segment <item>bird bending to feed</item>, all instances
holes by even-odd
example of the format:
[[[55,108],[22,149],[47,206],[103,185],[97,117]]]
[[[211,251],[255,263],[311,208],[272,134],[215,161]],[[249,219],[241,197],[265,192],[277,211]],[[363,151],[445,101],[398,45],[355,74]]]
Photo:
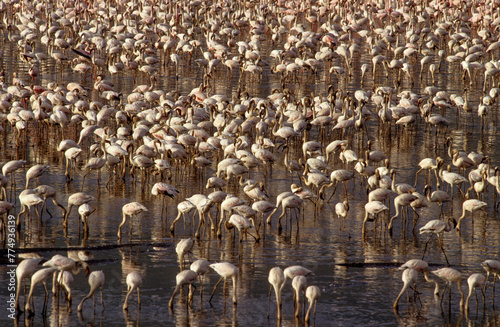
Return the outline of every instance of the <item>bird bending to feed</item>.
[[[200,296],[202,295],[203,287],[202,276],[203,276],[210,271],[209,270],[210,264],[208,260],[204,259],[199,259],[195,261],[190,265],[190,269],[197,273],[199,277],[200,285]]]
[[[302,266],[298,265],[293,265],[295,266],[290,266],[285,269],[283,273],[284,273],[285,278],[289,278],[291,281],[296,276],[314,276],[314,273],[310,270]]]
[[[271,292],[272,288],[274,288],[276,298],[277,312],[278,321],[281,320],[281,309],[282,305],[281,298],[281,291],[284,285],[285,281],[285,277],[283,271],[280,267],[273,267],[269,272],[268,281],[271,285],[269,292],[269,300],[268,313],[269,311]]]
[[[209,266],[216,271],[221,277],[221,278],[215,285],[209,302],[211,302],[216,289],[219,283],[224,279],[224,294],[225,296],[226,280],[227,278],[231,278],[233,282],[233,304],[237,304],[237,285],[236,285],[239,269],[231,263],[226,262],[214,263]]]
[[[176,279],[176,287],[170,299],[169,304],[169,308],[172,309],[173,307],[173,303],[175,296],[180,290],[184,285],[189,285],[189,289],[188,300],[187,304],[190,306],[192,304],[193,296],[194,292],[196,288],[193,284],[198,276],[198,274],[192,270],[184,270],[177,274]]]
[[[437,281],[433,279],[430,278],[428,274],[429,272],[429,267],[427,262],[423,260],[419,259],[410,259],[405,263],[398,268],[400,270],[404,270],[408,268],[414,269],[418,272],[422,272],[424,276],[424,279],[428,282],[432,282],[436,285],[435,286],[434,294],[439,294],[439,285]]]
[[[493,260],[489,259],[481,263],[481,265],[487,273],[486,280],[487,283],[490,273],[493,274],[493,294],[492,292],[493,297],[493,301],[494,303],[495,287],[496,277],[498,276],[499,280],[500,278],[500,261],[496,260]],[[484,285],[484,291],[486,291],[486,282]]]
[[[474,221],[474,217],[473,215],[474,211],[482,209],[482,208],[487,206],[487,203],[484,202],[476,199],[471,199],[464,201],[462,205],[462,215],[459,217],[458,222],[456,226],[456,228],[459,232],[460,228],[461,220],[464,219],[467,211],[471,212],[472,216],[472,221]]]
[[[292,281],[292,286],[294,290],[294,294],[295,304],[294,302],[295,310],[295,317],[300,317],[301,295],[304,294],[307,286],[307,280],[305,276],[295,276]]]
[[[31,305],[31,301],[33,296],[33,292],[36,285],[42,283],[44,287],[45,291],[44,306],[43,305],[42,315],[45,316],[46,310],[46,304],[48,297],[48,291],[46,285],[46,281],[54,272],[58,270],[58,269],[54,267],[44,268],[34,273],[31,278],[31,284],[29,294],[25,304],[25,310],[31,314],[34,314],[34,307],[32,311]]]
[[[88,278],[88,282],[90,286],[90,290],[87,296],[84,297],[78,306],[78,310],[80,313],[83,309],[83,305],[86,300],[91,297],[93,298],[93,309],[95,312],[95,292],[96,292],[98,288],[100,288],[101,298],[101,302],[102,310],[104,310],[103,298],[103,294],[102,289],[104,284],[105,278],[105,274],[101,271],[93,271],[89,276]]]
[[[485,302],[485,294],[483,286],[484,286],[486,281],[486,277],[482,274],[478,273],[473,273],[467,280],[469,288],[469,293],[466,299],[465,306],[465,311],[468,312],[469,308],[469,301],[473,290],[477,292],[475,288],[480,288],[483,298],[483,306]],[[477,299],[477,293],[476,296],[476,303],[478,302]]]
[[[142,212],[148,212],[147,208],[143,205],[137,202],[131,202],[126,204],[122,207],[122,211],[123,219],[119,227],[118,233],[117,234],[120,241],[121,237],[121,230],[122,226],[126,223],[127,219],[127,216],[130,216],[130,233],[132,233],[133,219],[133,217],[137,215]],[[140,226],[142,224],[139,224],[139,228]]]
[[[416,285],[418,274],[416,270],[412,268],[406,268],[403,272],[402,276],[402,280],[404,284],[393,305],[394,310],[397,310],[398,306],[398,303],[401,297],[405,291],[408,292],[408,288],[414,288]],[[409,297],[407,292],[407,299],[409,304]]]
[[[188,253],[192,250],[194,244],[194,240],[190,238],[186,239],[184,239],[180,240],[176,246],[176,252],[178,256],[179,260],[179,263],[181,271],[184,269],[184,255]]]
[[[16,295],[15,306],[16,310],[20,311],[19,299],[20,291],[22,287],[22,283],[23,283],[25,279],[31,278],[37,267],[44,258],[29,258],[31,259],[26,259],[20,262],[16,268],[16,277],[17,281],[16,286]]]
[[[305,318],[306,324],[309,322],[312,307],[314,304],[314,309],[313,313],[315,319],[316,311],[317,300],[321,295],[321,290],[316,286],[308,286],[306,290],[306,298],[308,299],[309,305]]]
[[[136,271],[129,273],[126,278],[127,292],[123,306],[123,310],[128,310],[128,300],[131,293],[136,289],[137,289],[138,304],[139,310],[141,306],[140,295],[140,294],[139,290],[142,283],[142,278],[139,272]]]
[[[460,306],[460,310],[462,310],[464,298],[464,294],[461,288],[462,274],[457,270],[452,268],[446,267],[447,268],[442,268],[431,272],[447,283],[447,287],[449,287],[449,296],[451,301],[451,284],[454,282],[458,283],[457,284],[458,290],[461,295]],[[444,297],[444,293],[443,291],[443,295]]]

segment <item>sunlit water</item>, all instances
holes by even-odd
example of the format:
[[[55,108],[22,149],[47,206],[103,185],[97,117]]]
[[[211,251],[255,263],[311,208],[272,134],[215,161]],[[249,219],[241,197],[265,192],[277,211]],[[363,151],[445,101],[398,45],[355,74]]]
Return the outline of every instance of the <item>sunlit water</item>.
[[[351,207],[343,230],[333,209],[334,205],[345,198],[340,185],[328,204],[320,201],[317,210],[311,202],[306,201],[297,227],[295,218],[284,225],[285,231],[278,237],[276,233],[276,219],[257,244],[251,237],[238,244],[238,233],[232,236],[226,231],[221,241],[204,233],[188,259],[205,258],[212,262],[229,260],[241,269],[237,285],[238,303],[235,307],[231,302],[232,286],[228,281],[227,298],[223,298],[222,283],[209,304],[210,294],[219,277],[212,271],[204,278],[202,299],[198,282],[192,307],[186,307],[185,292],[176,298],[173,311],[168,310],[168,301],[173,291],[179,267],[174,246],[180,239],[194,234],[189,218],[184,228],[182,221],[177,225],[175,238],[170,237],[168,227],[177,213],[176,204],[195,193],[209,193],[204,187],[207,176],[215,175],[216,163],[202,175],[192,169],[175,172],[170,183],[182,192],[175,200],[167,199],[167,225],[160,220],[161,201],[150,193],[155,176],[147,183],[127,177],[125,181],[113,178],[107,188],[109,173],[103,171],[99,184],[95,172],[88,175],[84,191],[97,197],[91,205],[98,209],[90,217],[90,231],[88,240],[79,239],[76,207],[70,215],[67,237],[62,228],[62,212],[50,203],[48,207],[53,217],[44,212],[41,227],[34,222],[33,233],[22,233],[16,244],[24,249],[33,248],[47,259],[56,253],[66,254],[65,247],[90,247],[95,257],[90,263],[91,270],[102,270],[106,277],[103,293],[104,311],[97,294],[95,313],[90,298],[80,316],[75,308],[90,288],[83,273],[74,277],[72,312],[67,311],[66,302],[49,297],[47,318],[42,317],[43,289],[40,285],[35,291],[35,316],[20,315],[17,322],[21,325],[89,325],[110,326],[134,325],[223,326],[230,325],[255,326],[276,325],[276,309],[273,294],[269,308],[267,275],[272,267],[300,264],[315,272],[307,283],[319,286],[322,292],[312,324],[317,326],[448,325],[496,325],[500,323],[498,307],[493,307],[491,286],[487,289],[486,308],[473,297],[468,318],[459,311],[459,295],[455,283],[452,287],[451,302],[434,298],[432,285],[419,276],[419,298],[410,304],[402,297],[397,316],[391,307],[402,286],[401,272],[396,268],[408,259],[421,258],[427,236],[413,235],[410,226],[404,233],[398,217],[392,236],[373,230],[373,223],[369,222],[365,240],[361,235],[366,193],[359,177],[349,183],[348,196]],[[495,104],[482,133],[476,113],[457,117],[454,108],[445,113],[452,125],[437,134],[421,121],[407,132],[379,133],[376,117],[368,121],[369,136],[374,142],[374,148],[383,151],[397,171],[397,181],[413,183],[417,164],[422,158],[441,156],[449,162],[444,144],[445,136],[453,136],[456,148],[488,154],[497,165],[500,149],[496,146],[498,109]],[[474,214],[474,226],[469,216],[464,220],[461,235],[453,231],[444,236],[445,251],[452,267],[459,269],[465,275],[461,288],[467,295],[466,278],[474,272],[484,272],[479,263],[487,259],[498,259],[500,224],[493,206],[493,191],[491,187],[486,199],[489,204],[487,211]],[[29,129],[29,136],[17,150],[11,128],[5,125],[4,140],[1,145],[0,160],[24,159],[28,161],[27,167],[16,172],[16,197],[24,186],[26,169],[36,163],[51,164],[50,171],[41,177],[39,183],[53,185],[58,191],[58,200],[65,205],[68,196],[81,190],[82,174],[78,169],[74,182],[65,184],[63,156],[55,149],[61,138],[58,128],[50,127],[35,147],[36,129]],[[322,70],[316,78],[308,73],[300,75],[300,83],[288,86],[300,96],[312,93],[325,95],[329,83],[354,91],[360,88],[359,67],[370,58],[363,54],[354,61],[354,77],[347,83]],[[181,66],[177,80],[173,66],[161,70],[158,87],[168,91],[178,89],[183,95],[201,83],[203,72],[191,62]],[[273,202],[279,193],[289,190],[290,176],[282,164],[284,152],[274,151],[279,160],[265,173],[261,170],[252,173],[252,179],[263,179]],[[121,246],[117,246],[117,227],[121,220],[121,206],[132,201],[140,201],[150,211],[140,215],[141,235],[136,221],[131,238],[127,222]],[[78,76],[67,67],[58,67],[50,59],[42,68],[39,83],[78,81],[91,88],[91,78]],[[241,85],[253,96],[267,97],[274,88],[280,88],[280,78],[266,67],[260,82],[246,75]],[[121,309],[126,292],[125,275],[138,269],[144,278],[141,290],[142,307],[139,314],[134,293],[131,298],[127,315]],[[464,90],[458,69],[444,63],[437,82],[438,89],[459,93]],[[235,72],[230,79],[222,68],[215,74],[210,91],[234,97],[238,90],[239,74]],[[6,43],[3,61],[7,82],[11,81],[12,71],[18,71],[27,80],[27,64],[18,61],[14,45]],[[302,325],[303,321],[294,319],[291,282],[287,281],[283,291],[283,326]],[[147,77],[140,74],[135,85],[131,73],[122,73],[111,78],[125,95],[137,84],[147,83]],[[446,266],[445,259],[434,237],[425,256],[432,270]],[[439,215],[439,206],[430,203],[428,208],[421,209],[417,228]],[[460,217],[462,198],[456,190],[454,201],[445,205],[446,216]],[[471,105],[476,109],[480,94],[475,88],[470,97]],[[1,286],[7,282],[7,265],[0,267]],[[422,94],[426,84],[417,80],[412,91]],[[352,139],[352,148],[362,154],[360,137]],[[77,138],[78,132],[71,126],[64,137]],[[336,158],[330,162],[330,169],[341,168],[341,162]],[[376,82],[392,85],[393,78],[380,77]],[[87,158],[88,153],[78,158],[78,167],[83,167]],[[0,324],[11,323],[2,309]],[[369,90],[373,86],[370,74],[363,88]],[[301,153],[299,146],[290,150],[296,159]],[[233,186],[230,190],[245,199],[244,193]],[[7,288],[3,285],[0,292],[4,300],[8,295]],[[418,191],[423,191],[424,177],[419,177]],[[317,131],[312,129],[310,139],[317,139]],[[98,99],[98,94],[93,90],[91,99]],[[20,210],[18,199],[14,215]],[[391,203],[391,217],[395,209]],[[402,89],[409,86],[404,81]]]

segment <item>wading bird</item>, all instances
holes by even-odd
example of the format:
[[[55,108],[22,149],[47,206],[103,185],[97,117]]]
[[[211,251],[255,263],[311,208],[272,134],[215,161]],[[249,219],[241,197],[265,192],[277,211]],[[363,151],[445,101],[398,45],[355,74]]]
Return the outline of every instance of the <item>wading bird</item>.
[[[136,289],[137,289],[138,304],[139,311],[141,307],[140,294],[140,287],[142,283],[142,278],[139,272],[136,271],[129,273],[126,278],[127,292],[123,306],[123,310],[128,310],[128,300],[131,293]]]
[[[401,297],[406,290],[407,294],[408,303],[409,305],[408,287],[413,288],[416,286],[418,274],[416,270],[411,268],[406,268],[403,272],[402,276],[402,280],[404,284],[393,305],[394,310],[398,311],[398,303]]]
[[[91,297],[93,297],[93,309],[95,312],[95,293],[99,287],[101,295],[101,302],[102,310],[104,310],[103,297],[103,293],[102,289],[105,281],[105,276],[103,272],[101,271],[94,271],[89,275],[88,280],[88,282],[90,286],[90,290],[87,296],[84,297],[78,306],[78,310],[80,313],[83,309],[83,305],[86,300]]]
[[[226,284],[226,280],[231,277],[233,284],[233,304],[237,304],[237,285],[236,285],[239,269],[231,263],[225,262],[215,263],[209,266],[216,271],[221,277],[214,287],[211,297],[209,301],[210,303],[216,290],[219,283],[224,279],[224,287],[223,285],[224,293],[225,297]]]

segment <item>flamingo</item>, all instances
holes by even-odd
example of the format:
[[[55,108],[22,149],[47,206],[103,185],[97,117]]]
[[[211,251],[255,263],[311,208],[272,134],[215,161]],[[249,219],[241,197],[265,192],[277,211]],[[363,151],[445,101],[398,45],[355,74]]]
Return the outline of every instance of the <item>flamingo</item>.
[[[388,227],[389,232],[392,232],[392,228],[393,220],[399,216],[400,210],[401,207],[408,206],[413,210],[417,217],[418,218],[418,214],[413,207],[410,206],[413,201],[418,199],[418,197],[412,194],[406,193],[404,193],[399,195],[394,199],[394,203],[396,210],[396,211],[395,215],[390,218],[390,221]],[[405,216],[403,212],[404,219],[406,219],[406,214]],[[414,220],[414,228],[415,226],[416,220]]]
[[[71,181],[74,178],[72,178],[70,173],[71,167],[71,165],[75,166],[76,164],[75,165],[76,158],[84,151],[80,148],[79,148],[77,144],[75,142],[75,146],[70,148],[66,149],[64,153],[66,160],[66,165],[65,174],[67,182]]]
[[[201,277],[210,271],[209,270],[210,264],[208,260],[204,259],[199,259],[195,261],[190,265],[190,269],[198,274],[200,282],[200,296],[202,295],[203,287],[203,283]]]
[[[126,204],[122,207],[123,220],[119,226],[119,227],[117,235],[118,235],[118,239],[121,240],[121,227],[125,224],[127,220],[127,216],[131,216],[130,227],[130,233],[132,233],[133,219],[133,217],[141,213],[142,212],[148,212],[147,208],[143,205],[137,202],[131,202]],[[139,228],[140,226],[142,224],[139,224]]]
[[[408,268],[410,268],[423,273],[424,277],[427,282],[432,282],[436,285],[435,286],[434,294],[439,294],[439,285],[436,280],[430,278],[428,274],[429,270],[429,267],[427,262],[423,260],[419,259],[410,259],[405,263],[398,268],[400,270],[404,270]]]
[[[424,258],[427,247],[428,244],[433,235],[437,235],[441,248],[446,259],[448,266],[449,262],[446,255],[444,250],[442,236],[444,232],[448,232],[452,230],[457,224],[455,219],[448,219],[447,223],[442,220],[436,219],[437,220],[432,220],[427,223],[422,227],[420,229],[420,234],[427,233],[431,234],[428,240],[425,245],[424,249],[424,253],[422,259]]]
[[[45,206],[45,209],[49,214],[52,218],[52,216],[50,213],[47,209],[47,207],[46,202],[48,198],[51,198],[53,203],[57,206],[61,208],[63,212],[63,217],[66,216],[66,208],[57,202],[56,197],[55,199],[56,193],[56,191],[54,187],[47,185],[41,185],[34,189],[37,195],[41,196],[44,200],[43,205],[42,203],[41,214]]]
[[[186,199],[194,205],[195,205],[198,212],[199,218],[199,222],[197,230],[195,236],[198,240],[200,237],[200,229],[202,224],[205,224],[205,214],[208,213],[208,216],[211,222],[211,229],[215,231],[215,226],[213,222],[210,210],[214,203],[212,200],[205,195],[201,194],[194,194],[194,195]],[[222,217],[221,220],[222,222]]]
[[[29,189],[25,189],[20,193],[19,197],[22,208],[17,217],[17,221],[16,223],[18,231],[20,230],[21,226],[21,221],[20,217],[24,214],[25,216],[29,218],[31,210],[31,207],[35,206],[35,210],[39,216],[38,211],[36,208],[37,205],[43,202],[43,199],[36,194],[34,190]]]
[[[81,301],[77,308],[80,313],[83,309],[83,305],[86,300],[91,297],[93,297],[93,306],[95,312],[95,293],[99,287],[101,295],[101,302],[102,310],[104,310],[103,297],[103,293],[102,289],[105,281],[105,276],[103,272],[101,271],[93,271],[88,277],[88,282],[90,286],[90,290],[87,296],[84,297]]]
[[[108,160],[108,154],[104,146],[104,144],[106,140],[104,137],[101,143],[101,149],[103,153],[103,157],[91,157],[88,161],[84,168],[84,169],[88,169],[88,172],[84,174],[82,181],[82,190],[83,192],[84,183],[87,175],[93,170],[97,170],[98,174],[98,185],[100,181],[100,172]]]
[[[486,281],[486,277],[482,274],[478,273],[473,273],[467,280],[469,288],[469,292],[465,303],[465,309],[466,313],[468,313],[469,307],[469,301],[472,294],[473,289],[480,287],[483,297],[483,305],[485,302],[485,294],[483,286],[484,286]],[[477,299],[477,292],[476,295],[476,303],[478,302]]]
[[[443,202],[447,202],[451,201],[451,199],[450,195],[446,192],[439,190],[432,192],[431,186],[429,185],[425,185],[424,190],[424,195],[426,195],[429,202],[436,202],[439,204],[441,211],[440,216],[444,214],[443,211]]]
[[[161,220],[162,219],[163,211],[165,211],[165,216],[167,220],[167,214],[165,204],[165,196],[167,196],[173,199],[176,195],[180,193],[176,188],[169,184],[161,182],[156,182],[153,186],[151,193],[156,196],[161,195],[163,196],[162,199]]]
[[[487,203],[476,199],[470,199],[465,201],[464,201],[462,205],[462,215],[459,217],[458,222],[456,226],[457,231],[461,230],[460,229],[460,224],[462,219],[464,219],[467,211],[471,212],[471,215],[474,211],[482,209],[482,208],[487,206]],[[474,222],[474,218],[472,215],[472,221]]]
[[[335,205],[335,211],[339,219],[342,217],[342,222],[341,226],[344,226],[345,219],[349,210],[349,205],[347,200],[342,201],[344,202],[340,202]],[[351,236],[348,230],[344,228],[348,234],[350,239]]]
[[[302,266],[298,265],[293,265],[295,266],[290,266],[285,269],[283,273],[284,273],[285,278],[287,278],[291,280],[296,276],[306,276],[304,277],[310,276],[314,276],[314,273],[310,270]]]
[[[379,213],[383,212],[381,211],[389,210],[389,208],[379,201],[370,201],[365,204],[365,215],[362,227],[362,234],[365,235],[365,227],[366,223],[368,220],[370,215],[373,215],[377,217]]]
[[[192,250],[194,244],[194,240],[190,238],[186,239],[182,239],[177,243],[176,248],[176,252],[178,256],[181,272],[184,268],[184,255],[188,253]]]
[[[176,222],[183,216],[188,213],[197,208],[194,204],[187,200],[186,200],[181,202],[177,205],[177,209],[178,213],[177,216],[172,223],[170,230],[172,235],[174,234],[175,226]]]
[[[80,206],[83,204],[88,203],[96,199],[92,196],[82,192],[78,192],[71,195],[68,199],[68,208],[64,217],[64,219],[63,224],[66,229],[67,225],[67,220],[73,206]]]
[[[430,170],[434,170],[437,182],[437,187],[441,186],[440,185],[439,179],[437,175],[437,169],[439,168],[440,164],[444,163],[443,159],[440,157],[435,158],[437,159],[429,158],[425,158],[420,161],[418,165],[420,168],[416,173],[415,182],[414,186],[416,187],[418,174],[421,171],[425,169],[429,172],[429,184],[430,182]]]
[[[282,212],[280,216],[278,218],[278,232],[280,232],[282,228],[281,222],[281,218],[285,215],[287,207],[288,208],[293,208],[299,210],[300,210],[300,206],[302,205],[303,201],[302,199],[294,194],[292,195],[284,198],[281,203],[282,207]],[[269,222],[269,218],[273,215],[270,215],[268,219],[268,223]],[[297,225],[298,223],[298,217],[297,219]]]
[[[57,282],[63,287],[63,291],[67,292],[68,310],[69,312],[71,309],[72,297],[70,284],[74,281],[73,275],[71,272],[67,271],[62,271],[59,275],[59,279],[58,277]]]
[[[462,183],[467,182],[467,179],[461,175],[460,175],[456,173],[450,172],[451,168],[448,164],[447,170],[443,172],[443,167],[441,167],[440,173],[441,179],[447,183],[451,186],[451,193],[453,198],[453,185],[457,185],[458,190],[463,194],[461,195],[465,197],[465,195],[461,189],[460,186]]]
[[[26,278],[31,278],[36,269],[40,263],[44,258],[29,258],[31,259],[26,259],[21,262],[16,268],[16,279],[17,281],[15,306],[16,310],[20,311],[19,298],[19,294],[23,283]]]
[[[96,212],[96,208],[92,208],[88,203],[85,203],[78,207],[78,212],[80,216],[81,221],[83,224],[84,234],[84,238],[87,238],[89,228],[88,225],[88,218],[95,210]],[[79,225],[79,232],[80,230],[80,223]]]
[[[226,262],[222,262],[220,263],[216,263],[210,264],[210,267],[216,271],[221,277],[214,287],[211,297],[209,301],[210,303],[216,290],[219,283],[224,280],[224,294],[225,296],[226,282],[227,278],[231,278],[233,283],[233,304],[236,305],[237,303],[237,286],[236,284],[239,271],[237,267],[230,263]]]
[[[313,313],[315,317],[316,311],[317,299],[321,296],[321,292],[319,288],[319,287],[310,285],[312,286],[308,286],[305,293],[309,303],[309,305],[305,318],[306,324],[308,323],[310,319],[310,315],[312,307],[314,304],[314,309]]]
[[[188,295],[188,300],[187,304],[190,305],[192,304],[193,296],[196,286],[193,284],[198,276],[199,275],[195,272],[191,270],[185,270],[183,271],[182,271],[176,275],[176,287],[170,299],[169,304],[169,308],[172,309],[173,307],[173,303],[175,296],[184,285],[189,285],[189,287],[190,291]],[[191,290],[193,286],[194,290]]]
[[[295,317],[299,317],[300,315],[301,294],[305,293],[305,292],[307,285],[307,280],[305,276],[299,275],[292,278],[292,286],[294,290],[294,295],[295,303],[294,301],[295,309]]]
[[[401,297],[406,290],[407,292],[409,287],[411,288],[416,286],[418,274],[416,270],[411,268],[407,268],[403,271],[402,278],[404,284],[393,305],[393,309],[397,311],[398,309],[398,303]],[[407,299],[408,297],[408,292],[407,294]],[[409,299],[408,302],[409,304]]]
[[[500,280],[500,261],[488,259],[481,263],[481,265],[487,273],[486,281],[488,280],[490,273],[493,274],[493,301],[494,303],[495,287],[496,277],[498,276]],[[485,284],[484,291],[486,291],[486,282]]]
[[[439,277],[441,279],[445,281],[450,288],[449,291],[449,296],[451,301],[451,283],[456,282],[457,284],[458,290],[461,295],[460,306],[460,310],[462,310],[464,295],[463,291],[461,289],[462,274],[457,270],[452,268],[446,267],[447,268],[443,268],[436,270],[432,271],[432,273]],[[444,291],[443,294],[444,296]]]
[[[140,311],[141,304],[140,297],[140,287],[142,283],[142,278],[139,272],[135,271],[133,271],[128,274],[126,278],[127,289],[127,293],[123,306],[123,310],[126,311],[128,310],[128,299],[131,293],[137,288],[138,306]]]
[[[29,293],[28,298],[25,305],[25,310],[31,314],[34,314],[34,307],[32,311],[31,305],[31,301],[33,296],[33,292],[36,285],[42,283],[44,287],[45,291],[45,295],[44,306],[42,311],[42,315],[45,316],[46,310],[46,304],[48,297],[48,291],[46,285],[46,281],[54,272],[58,270],[58,269],[54,267],[49,267],[51,268],[46,268],[39,270],[32,275],[31,280],[31,285]]]
[[[78,261],[78,262],[71,258],[57,254],[48,261],[42,264],[45,267],[52,267],[57,268],[60,272],[60,274],[65,271],[71,271],[75,275],[79,273],[83,267],[87,276],[90,272],[87,264],[82,261]],[[57,285],[56,280],[57,282],[56,274],[54,274],[53,279],[53,288],[52,290],[55,297],[57,290]]]
[[[25,189],[27,189],[29,185],[29,182],[34,178],[36,183],[38,178],[39,177],[51,167],[48,165],[35,165],[28,169],[26,173],[26,184]]]
[[[4,164],[2,168],[2,175],[6,177],[7,177],[7,175],[11,174],[11,185],[15,185],[15,180],[14,175],[17,170],[22,167],[26,164],[26,160],[11,160]]]
[[[270,307],[271,288],[274,288],[276,298],[277,312],[278,321],[281,321],[282,315],[281,310],[282,306],[281,295],[281,291],[284,285],[285,281],[285,277],[283,271],[280,267],[273,267],[269,272],[268,280],[271,285],[269,293],[269,305]]]
[[[253,218],[248,219],[238,214],[232,214],[229,219],[226,223],[226,228],[229,229],[235,227],[238,229],[239,235],[239,240],[240,244],[242,242],[243,234],[246,233],[250,234],[255,240],[257,242],[259,241],[260,237],[260,236],[257,229],[256,230],[255,224]],[[247,231],[251,228],[255,229],[256,235],[257,236],[255,236]]]

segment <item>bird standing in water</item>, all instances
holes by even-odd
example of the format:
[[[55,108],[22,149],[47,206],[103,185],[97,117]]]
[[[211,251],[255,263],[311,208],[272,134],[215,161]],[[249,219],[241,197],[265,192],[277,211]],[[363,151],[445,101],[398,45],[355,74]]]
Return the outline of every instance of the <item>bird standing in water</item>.
[[[90,286],[90,290],[87,296],[84,297],[78,306],[78,310],[80,313],[83,309],[83,305],[86,300],[91,297],[93,297],[93,309],[95,312],[95,293],[99,287],[101,295],[101,302],[102,310],[104,310],[103,296],[103,292],[102,289],[104,284],[105,278],[105,274],[101,271],[94,271],[89,275],[88,280],[88,282]]]
[[[225,262],[215,263],[209,266],[216,271],[221,277],[221,278],[214,287],[211,297],[209,301],[210,303],[216,290],[219,283],[224,279],[224,295],[225,297],[226,283],[226,279],[231,278],[233,282],[233,304],[237,304],[237,285],[236,285],[239,269],[231,263]]]

